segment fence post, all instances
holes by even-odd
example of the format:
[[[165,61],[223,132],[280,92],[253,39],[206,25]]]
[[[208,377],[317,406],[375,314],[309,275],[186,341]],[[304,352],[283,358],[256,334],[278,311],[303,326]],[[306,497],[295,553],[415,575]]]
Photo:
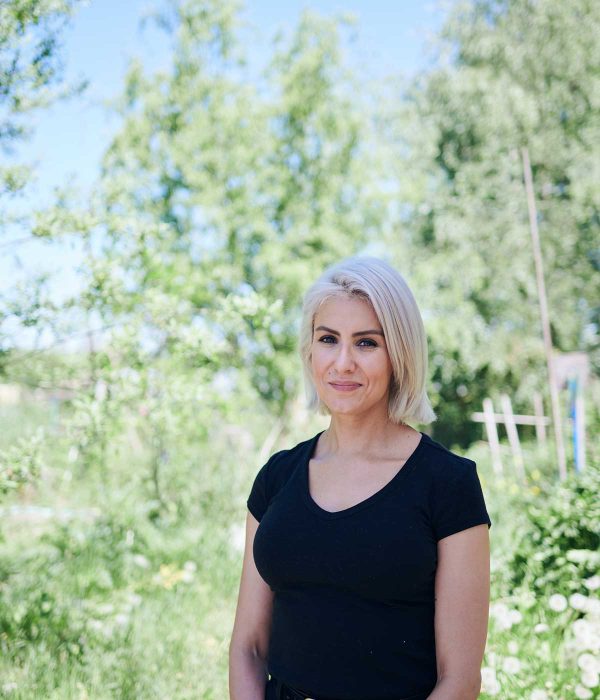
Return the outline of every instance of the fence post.
[[[485,423],[488,440],[492,455],[492,463],[494,471],[497,475],[503,475],[503,467],[501,459],[500,448],[496,424],[492,401],[489,397],[484,399],[483,404],[484,419]]]

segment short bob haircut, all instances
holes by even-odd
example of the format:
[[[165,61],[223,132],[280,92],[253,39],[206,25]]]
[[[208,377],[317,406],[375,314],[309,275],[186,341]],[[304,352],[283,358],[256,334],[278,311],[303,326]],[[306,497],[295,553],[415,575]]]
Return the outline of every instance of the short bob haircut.
[[[311,355],[315,315],[322,304],[331,297],[343,295],[364,300],[370,302],[382,327],[393,371],[388,398],[388,412],[390,420],[395,423],[404,423],[408,420],[423,424],[432,423],[436,418],[425,389],[427,377],[427,340],[421,315],[413,295],[403,277],[387,263],[375,257],[350,257],[327,269],[305,294],[302,313],[299,348],[304,374],[306,395],[309,409],[326,415],[331,413],[319,398],[312,378]]]

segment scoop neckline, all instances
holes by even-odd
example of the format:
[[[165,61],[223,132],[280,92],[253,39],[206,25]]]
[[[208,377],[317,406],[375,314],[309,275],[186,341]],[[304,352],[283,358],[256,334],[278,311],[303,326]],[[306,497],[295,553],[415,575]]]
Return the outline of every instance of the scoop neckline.
[[[367,498],[347,508],[337,511],[329,511],[321,507],[312,497],[309,486],[309,463],[312,458],[319,438],[325,430],[316,434],[308,443],[302,464],[302,471],[303,493],[305,502],[311,510],[326,519],[334,519],[347,516],[372,505],[379,500],[398,485],[414,467],[418,460],[428,437],[426,433],[420,432],[421,438],[412,452],[401,467],[395,474],[383,487]]]

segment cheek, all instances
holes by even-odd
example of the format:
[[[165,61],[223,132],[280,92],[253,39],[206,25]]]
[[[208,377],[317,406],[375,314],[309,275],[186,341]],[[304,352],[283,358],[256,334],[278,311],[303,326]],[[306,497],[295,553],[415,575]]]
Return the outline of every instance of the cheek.
[[[326,364],[326,358],[324,354],[318,346],[311,351],[311,358],[310,363],[314,374],[319,374]]]
[[[387,386],[391,380],[393,370],[390,362],[384,361],[380,358],[374,358],[374,360],[370,367],[370,372],[373,378],[379,383],[385,384]]]

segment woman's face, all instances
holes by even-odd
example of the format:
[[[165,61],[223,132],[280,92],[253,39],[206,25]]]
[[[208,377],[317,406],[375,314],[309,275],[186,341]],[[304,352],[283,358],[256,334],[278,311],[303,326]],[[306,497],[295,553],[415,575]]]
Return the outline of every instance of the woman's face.
[[[311,354],[311,364],[314,384],[320,399],[329,409],[331,414],[358,415],[378,407],[387,414],[388,391],[393,371],[381,326],[369,301],[345,296],[336,296],[323,303],[315,316]]]

